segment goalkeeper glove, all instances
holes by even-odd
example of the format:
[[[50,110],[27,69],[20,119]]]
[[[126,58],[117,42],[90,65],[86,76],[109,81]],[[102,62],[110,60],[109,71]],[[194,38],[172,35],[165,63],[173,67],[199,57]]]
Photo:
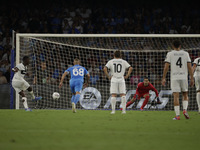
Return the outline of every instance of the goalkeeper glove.
[[[157,104],[161,104],[161,102],[158,96],[157,98]]]

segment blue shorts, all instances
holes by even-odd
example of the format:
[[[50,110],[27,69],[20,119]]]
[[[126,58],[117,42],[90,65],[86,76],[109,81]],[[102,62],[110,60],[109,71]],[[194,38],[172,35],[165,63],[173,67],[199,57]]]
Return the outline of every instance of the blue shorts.
[[[70,81],[70,86],[72,94],[73,93],[80,92],[81,91],[83,86],[83,82],[79,80],[74,80]]]

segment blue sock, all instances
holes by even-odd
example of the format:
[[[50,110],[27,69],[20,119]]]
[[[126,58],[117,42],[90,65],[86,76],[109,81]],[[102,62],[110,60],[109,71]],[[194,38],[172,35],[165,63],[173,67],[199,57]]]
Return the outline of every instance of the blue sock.
[[[74,102],[75,98],[75,95],[72,95],[71,102]]]
[[[78,102],[80,98],[80,94],[76,94],[74,99],[74,103],[77,104],[77,102]]]

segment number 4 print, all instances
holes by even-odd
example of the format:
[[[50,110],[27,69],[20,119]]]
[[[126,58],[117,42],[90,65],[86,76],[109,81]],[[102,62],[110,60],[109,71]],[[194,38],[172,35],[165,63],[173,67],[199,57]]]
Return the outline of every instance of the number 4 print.
[[[176,65],[180,67],[181,69],[182,67],[182,59],[183,58],[179,57],[176,63]]]

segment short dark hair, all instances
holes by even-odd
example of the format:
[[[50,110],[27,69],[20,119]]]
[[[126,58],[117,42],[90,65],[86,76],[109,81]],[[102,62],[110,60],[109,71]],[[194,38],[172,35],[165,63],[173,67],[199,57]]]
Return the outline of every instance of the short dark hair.
[[[146,76],[142,79],[148,79],[149,81],[149,77]]]
[[[114,56],[117,58],[121,58],[121,51],[120,50],[116,50],[114,53]]]
[[[174,40],[173,42],[173,46],[176,48],[179,48],[181,44],[179,40]]]
[[[74,61],[81,61],[77,58],[75,58]]]
[[[25,61],[30,58],[28,56],[24,56],[23,59],[23,61]]]

